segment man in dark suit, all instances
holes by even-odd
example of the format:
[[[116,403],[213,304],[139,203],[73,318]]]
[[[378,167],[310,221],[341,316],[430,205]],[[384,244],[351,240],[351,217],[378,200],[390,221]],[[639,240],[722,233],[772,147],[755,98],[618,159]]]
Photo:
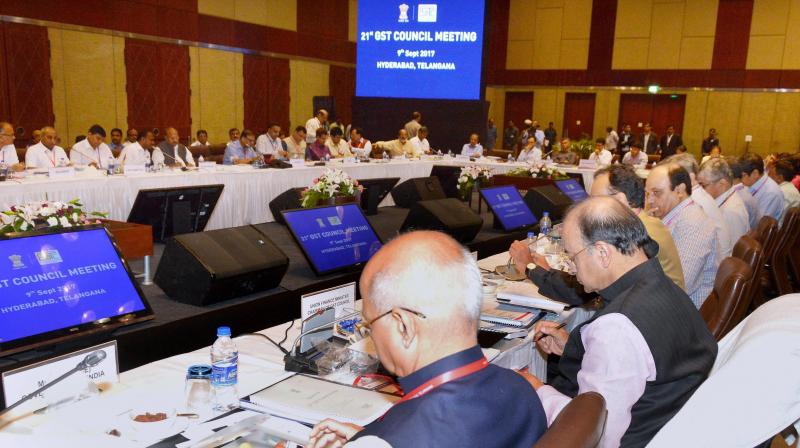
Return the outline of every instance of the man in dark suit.
[[[715,128],[711,128],[709,131],[709,137],[703,140],[702,147],[702,155],[708,155],[714,147],[718,147],[720,145],[720,141],[717,137]]]
[[[659,143],[658,136],[652,131],[650,123],[645,123],[643,128],[644,132],[640,135],[639,140],[642,146],[641,147],[645,152],[647,154],[657,154],[659,150]]]
[[[635,139],[632,133],[630,124],[626,123],[622,126],[622,130],[619,135],[619,143],[618,147],[620,151],[620,154],[624,154],[623,155],[629,151],[631,146],[635,143]]]
[[[662,160],[676,153],[676,149],[683,144],[681,136],[675,134],[673,125],[668,125],[666,133],[660,140],[660,152]]]
[[[169,127],[166,131],[166,139],[160,143],[154,152],[152,158],[154,163],[163,163],[167,165],[186,166],[195,166],[195,162],[191,153],[188,148],[179,142],[179,134],[175,128]]]

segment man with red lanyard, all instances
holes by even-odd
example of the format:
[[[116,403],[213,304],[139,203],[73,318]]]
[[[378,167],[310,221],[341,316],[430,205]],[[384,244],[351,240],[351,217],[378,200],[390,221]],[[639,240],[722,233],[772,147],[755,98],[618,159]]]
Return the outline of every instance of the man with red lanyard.
[[[383,441],[394,447],[430,446],[531,447],[546,429],[545,413],[535,391],[518,373],[488,363],[477,343],[477,331],[482,299],[482,282],[476,262],[456,241],[442,233],[423,231],[408,233],[394,239],[373,256],[362,273],[360,287],[363,303],[364,326],[369,329],[383,367],[397,375],[405,396],[381,418],[363,427],[326,419],[313,428],[309,448],[334,446],[373,447]]]
[[[70,150],[70,160],[75,165],[82,166],[91,165],[101,169],[107,169],[109,162],[114,162],[115,159],[111,150],[104,142],[106,135],[105,131],[100,125],[94,124],[88,131],[86,139],[76,143]]]
[[[65,166],[69,165],[69,160],[64,149],[56,145],[57,134],[55,129],[48,126],[41,129],[41,135],[40,142],[27,149],[25,159],[25,163],[28,168],[34,168],[45,169],[61,166]]]

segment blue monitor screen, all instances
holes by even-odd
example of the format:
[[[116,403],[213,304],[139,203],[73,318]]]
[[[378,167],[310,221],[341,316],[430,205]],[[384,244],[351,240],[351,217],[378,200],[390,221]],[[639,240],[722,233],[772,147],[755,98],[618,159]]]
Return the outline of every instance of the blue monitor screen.
[[[0,345],[6,348],[6,343],[59,330],[68,329],[112,318],[150,310],[105,230],[101,228],[68,231],[61,233],[50,233],[0,240],[0,339]]]
[[[588,197],[588,195],[584,188],[580,185],[576,179],[567,179],[569,180],[556,181],[556,186],[575,203],[580,202]]]
[[[480,100],[485,0],[455,0],[439,1],[429,0],[421,2],[372,0],[358,3],[358,17],[356,95],[362,97],[379,97],[470,100]]]
[[[287,225],[316,273],[323,274],[367,262],[382,246],[381,241],[363,214],[358,204],[348,204],[340,206],[334,206],[288,211],[283,212]]]
[[[506,185],[492,188],[481,189],[480,192],[492,210],[496,219],[498,219],[505,230],[510,230],[533,225],[537,223],[537,219],[533,214],[523,199],[516,187],[512,185]]]

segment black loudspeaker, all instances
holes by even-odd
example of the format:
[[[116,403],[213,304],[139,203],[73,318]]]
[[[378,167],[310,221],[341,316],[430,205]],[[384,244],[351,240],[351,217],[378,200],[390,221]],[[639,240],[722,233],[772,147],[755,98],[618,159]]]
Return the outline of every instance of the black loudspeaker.
[[[396,206],[404,208],[410,208],[415,203],[419,201],[426,200],[445,199],[446,197],[438,178],[434,177],[426,177],[424,178],[415,178],[404,181],[391,190],[391,194]]]
[[[304,188],[293,188],[288,190],[287,190],[276,197],[269,203],[269,208],[275,221],[281,224],[286,224],[280,211],[301,208],[302,197],[301,194]]]
[[[270,240],[253,226],[232,228],[180,235],[170,239],[166,245],[154,278],[155,283],[171,298],[177,301],[197,305],[205,305],[271,289],[277,287],[288,268],[289,261],[286,255]]]
[[[544,186],[535,187],[529,190],[525,196],[524,200],[533,213],[538,219],[542,218],[543,212],[549,212],[550,217],[553,222],[561,220],[565,214],[567,209],[573,204],[573,201],[554,185],[542,185]]]
[[[461,170],[461,166],[452,166],[434,165],[430,176],[438,178],[442,186],[443,190],[448,198],[459,198],[458,185],[458,179],[460,176]]]
[[[443,231],[462,243],[472,241],[480,231],[484,220],[463,202],[453,198],[433,200],[424,200],[414,203],[401,228],[402,231],[419,230],[423,229]]]

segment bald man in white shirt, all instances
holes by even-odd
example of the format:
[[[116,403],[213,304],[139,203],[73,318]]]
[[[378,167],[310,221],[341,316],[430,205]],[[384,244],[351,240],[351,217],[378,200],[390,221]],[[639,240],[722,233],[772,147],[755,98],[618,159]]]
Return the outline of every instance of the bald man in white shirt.
[[[15,135],[13,126],[7,122],[0,122],[0,164],[13,167],[22,165],[19,162],[18,156],[14,145]]]
[[[66,166],[70,164],[69,159],[64,149],[56,145],[57,134],[55,129],[49,126],[42,129],[40,142],[28,148],[26,152],[25,163],[27,168],[33,168],[46,169],[61,166]]]

